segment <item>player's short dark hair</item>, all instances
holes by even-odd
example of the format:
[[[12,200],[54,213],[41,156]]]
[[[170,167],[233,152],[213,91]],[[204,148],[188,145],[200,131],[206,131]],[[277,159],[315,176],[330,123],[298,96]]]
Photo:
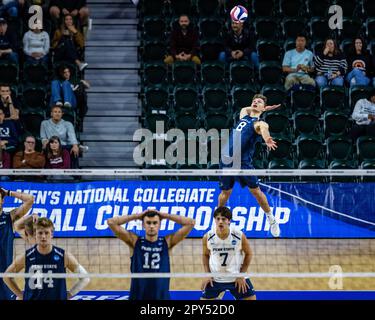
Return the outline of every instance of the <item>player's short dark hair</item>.
[[[253,101],[258,98],[263,100],[265,105],[267,104],[267,97],[263,96],[265,95],[259,94],[255,94],[252,99],[252,101]]]
[[[216,218],[218,216],[222,216],[230,220],[232,219],[232,213],[229,208],[223,206],[215,209],[214,214],[214,218]]]
[[[307,35],[303,33],[299,33],[296,35],[296,39],[300,37],[301,37],[305,38],[306,42],[308,40]]]
[[[53,222],[50,219],[43,217],[39,218],[35,224],[35,229],[42,228],[52,228],[52,230],[54,230],[54,226]]]
[[[150,210],[143,214],[142,219],[143,222],[145,218],[145,217],[149,217],[151,218],[157,216],[159,217],[159,220],[161,220],[161,218],[160,214],[156,211]]]

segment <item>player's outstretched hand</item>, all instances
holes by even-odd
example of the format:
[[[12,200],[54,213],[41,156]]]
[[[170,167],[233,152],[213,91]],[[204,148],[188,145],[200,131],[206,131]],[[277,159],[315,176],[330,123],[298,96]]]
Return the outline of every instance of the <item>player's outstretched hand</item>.
[[[268,111],[273,110],[281,106],[281,104],[277,104],[277,105],[266,106],[265,109],[265,111]]]
[[[246,279],[244,278],[236,278],[235,283],[235,287],[239,290],[237,291],[241,294],[247,293],[245,292],[249,289],[249,285],[246,283]]]
[[[8,195],[8,191],[5,189],[0,187],[0,192],[2,199],[6,198],[4,197]]]
[[[201,287],[201,290],[204,291],[209,283],[211,286],[212,288],[213,286],[213,278],[211,277],[209,278],[203,279]]]
[[[267,146],[267,149],[270,150],[275,150],[277,148],[277,144],[276,143],[272,138],[273,137],[269,137],[265,142]]]

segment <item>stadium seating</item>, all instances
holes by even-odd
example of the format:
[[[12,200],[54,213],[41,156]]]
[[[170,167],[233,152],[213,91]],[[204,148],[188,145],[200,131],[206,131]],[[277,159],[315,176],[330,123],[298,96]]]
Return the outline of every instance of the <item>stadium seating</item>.
[[[230,64],[229,72],[230,76],[230,81],[232,85],[239,85],[250,84],[252,81],[254,72],[253,71],[253,67],[250,62],[244,61],[235,61]]]
[[[341,136],[346,134],[347,129],[349,121],[349,118],[343,113],[331,111],[326,111],[323,116],[324,126],[324,130],[326,137]]]
[[[319,117],[315,114],[310,112],[300,111],[296,111],[293,115],[293,121],[296,134],[296,135],[303,134],[320,134],[321,132],[320,126],[319,123]]]
[[[173,95],[174,101],[173,105],[175,113],[187,112],[191,113],[195,113],[197,111],[198,107],[198,92],[195,86],[189,85],[181,85],[176,87],[175,86]]]
[[[277,61],[281,59],[281,48],[278,42],[277,41],[269,40],[259,40],[256,47],[259,57],[259,61],[263,61],[272,60]]]
[[[199,20],[199,25],[200,39],[205,40],[215,39],[222,36],[221,34],[222,28],[222,24],[220,19],[214,18],[203,18]]]
[[[291,96],[291,105],[294,111],[314,111],[314,107],[315,99],[316,95],[315,92],[301,88],[298,90],[292,91]]]
[[[166,65],[162,62],[156,62],[152,63],[145,63],[143,67],[143,85],[156,84],[160,84],[165,83],[168,81],[167,74],[167,69]]]
[[[197,0],[197,10],[200,17],[207,17],[218,16],[220,13],[220,4],[218,0]]]
[[[227,100],[228,102],[226,86],[222,85],[207,85],[203,88],[202,92],[203,100],[203,107],[205,111],[212,112],[220,112],[225,113],[228,109],[228,105]]]
[[[346,103],[345,89],[344,87],[336,86],[325,86],[327,87],[322,87],[320,90],[320,101],[322,110],[328,110],[339,111],[343,112],[346,108],[345,101]]]
[[[152,112],[152,110],[167,110],[169,105],[169,96],[167,88],[165,85],[152,85],[144,88],[144,92],[143,109],[147,112]]]
[[[260,63],[259,70],[259,79],[262,84],[276,84],[281,82],[282,76],[282,68],[280,62],[276,61],[264,61]]]
[[[291,17],[295,17],[299,15],[303,12],[303,5],[302,0],[279,0],[279,6],[280,14],[283,16]]]
[[[284,38],[286,39],[290,38],[294,40],[298,34],[304,31],[306,27],[306,22],[304,18],[290,18],[286,17],[281,21],[281,25]]]
[[[215,62],[207,62],[202,64],[201,67],[201,81],[202,83],[211,84],[216,84],[225,82],[225,64],[219,61]]]
[[[0,83],[4,84],[7,83],[11,85],[13,85],[18,84],[19,80],[19,68],[16,64],[5,61],[0,61]]]
[[[194,62],[188,61],[177,61],[173,63],[172,68],[172,72],[173,82],[175,85],[182,84],[192,84],[196,82],[196,65]]]
[[[361,168],[366,169],[374,169],[375,167],[375,137],[367,136],[362,136],[357,139],[356,144],[357,150],[357,154],[360,165]]]
[[[357,101],[360,99],[364,99],[368,98],[369,92],[371,91],[372,87],[368,86],[364,86],[356,85],[357,86],[352,86],[349,91],[349,103],[351,110],[353,110]]]
[[[273,40],[277,39],[278,35],[278,31],[279,29],[278,24],[274,17],[258,17],[255,19],[254,26],[255,32],[258,39],[258,40],[262,40],[266,39],[269,40]]]
[[[362,14],[367,14],[367,16],[371,17],[375,17],[375,5],[374,1],[370,0],[362,0]]]
[[[251,102],[253,97],[257,92],[256,88],[252,85],[248,85],[242,86],[233,86],[231,91],[231,95],[234,111],[239,110],[244,107],[249,106],[250,102]]]

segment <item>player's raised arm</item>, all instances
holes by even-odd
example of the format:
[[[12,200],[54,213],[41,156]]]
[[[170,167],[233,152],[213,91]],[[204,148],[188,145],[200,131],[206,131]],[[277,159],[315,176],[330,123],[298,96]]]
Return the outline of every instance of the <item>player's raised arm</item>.
[[[274,150],[277,148],[277,144],[276,143],[271,136],[269,132],[269,126],[266,122],[262,121],[258,121],[254,126],[257,133],[261,135],[267,146],[270,150]]]
[[[17,273],[21,271],[21,270],[25,268],[25,255],[22,255],[14,260],[12,264],[6,269],[5,273]],[[3,280],[4,282],[13,293],[17,296],[18,300],[22,300],[23,298],[23,293],[17,284],[14,278],[8,277],[4,277]]]
[[[72,272],[77,273],[80,275],[84,276],[88,274],[88,273],[82,265],[80,265],[76,258],[70,253],[69,252],[65,252],[64,262],[67,269],[68,269]],[[90,281],[91,280],[87,277],[82,277],[76,282],[68,292],[67,296],[68,300],[70,299],[77,294],[87,286]]]
[[[107,223],[109,227],[112,231],[116,237],[123,241],[133,249],[138,238],[138,236],[133,233],[126,230],[121,226],[133,220],[143,219],[142,218],[143,216],[146,211],[141,213],[137,214],[123,216],[119,217],[119,216],[111,218],[107,220]]]
[[[25,215],[31,208],[34,202],[34,196],[29,194],[23,193],[7,190],[3,188],[0,188],[0,192],[3,200],[5,196],[7,196],[14,197],[22,201],[23,203],[21,206],[16,209],[12,211],[11,216],[13,223]]]
[[[25,241],[29,241],[28,236],[27,234],[28,232],[27,230],[29,225],[29,228],[33,226],[31,225],[36,222],[39,217],[37,214],[33,214],[33,215],[24,216],[21,218],[15,221],[14,226],[14,231],[16,231]]]
[[[204,267],[204,271],[207,273],[211,272],[209,265],[210,251],[208,250],[207,243],[207,234],[203,237],[202,242],[202,249],[203,247],[202,256],[202,262]],[[201,289],[204,290],[209,283],[212,287],[213,285],[213,279],[214,278],[211,277],[203,279]]]
[[[241,109],[239,118],[241,119],[245,117],[247,115],[249,115],[252,109],[252,107],[250,106],[246,107],[245,107]]]
[[[172,221],[181,225],[182,225],[182,228],[181,228],[176,232],[165,237],[166,240],[168,244],[169,249],[173,248],[173,247],[185,238],[191,231],[194,228],[195,224],[195,220],[191,218],[175,215],[168,214],[166,213],[158,212],[160,215],[162,219],[168,219]]]

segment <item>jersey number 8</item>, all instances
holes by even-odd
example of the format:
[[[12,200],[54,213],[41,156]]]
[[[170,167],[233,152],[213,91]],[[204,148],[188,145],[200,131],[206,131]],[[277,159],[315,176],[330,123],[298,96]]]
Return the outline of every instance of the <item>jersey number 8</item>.
[[[241,132],[243,128],[247,125],[247,122],[243,121],[241,121],[236,128],[236,131],[240,131]]]

